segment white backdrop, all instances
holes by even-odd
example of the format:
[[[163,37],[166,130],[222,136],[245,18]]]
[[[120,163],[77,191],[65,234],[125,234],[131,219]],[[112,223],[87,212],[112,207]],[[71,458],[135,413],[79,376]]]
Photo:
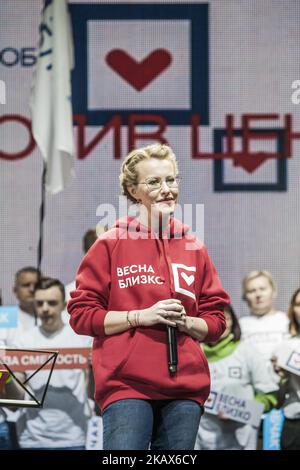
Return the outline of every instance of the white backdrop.
[[[243,315],[247,310],[241,299],[241,278],[252,269],[269,269],[279,284],[278,308],[286,309],[292,293],[300,284],[300,184],[300,141],[294,139],[292,157],[286,164],[287,191],[214,191],[213,160],[191,159],[190,125],[168,125],[165,136],[177,155],[183,180],[181,203],[203,203],[205,208],[205,241],[238,314]],[[291,102],[291,83],[299,77],[300,21],[300,4],[298,0],[211,0],[204,2],[152,2],[154,12],[173,4],[209,4],[209,125],[201,128],[201,146],[211,152],[214,129],[224,127],[226,114],[233,114],[238,127],[242,113],[276,113],[281,117],[276,121],[255,122],[252,127],[283,128],[283,115],[292,113],[294,129],[300,132],[300,107]],[[191,98],[189,81],[191,21],[171,19],[156,25],[154,19],[122,23],[114,18],[114,9],[123,2],[80,1],[88,8],[92,5],[111,4],[112,19],[89,21],[86,57],[89,71],[87,89],[75,91],[87,95],[90,109],[110,109],[117,114],[121,107],[155,113],[158,105],[170,109],[191,109]],[[102,203],[111,203],[118,206],[120,160],[113,159],[113,136],[109,132],[87,157],[76,162],[76,181],[63,192],[55,196],[47,195],[46,208],[43,273],[60,278],[65,283],[72,281],[81,258],[81,239],[86,229],[98,223],[97,206]],[[35,265],[37,257],[38,221],[41,190],[41,157],[36,148],[30,155],[16,160],[0,158],[0,258],[1,262],[0,285],[5,303],[15,302],[11,292],[14,272],[25,265]],[[6,105],[0,104],[0,116],[17,115],[30,119],[29,100],[33,66],[7,65],[14,61],[15,53],[10,49],[34,48],[37,43],[41,1],[37,0],[2,0],[0,4],[0,77],[6,83]],[[173,59],[171,66],[155,80],[139,92],[110,69],[104,59],[105,53],[121,47],[139,62],[153,50],[161,48],[171,51]],[[274,183],[276,175],[276,160],[266,160],[253,174],[233,165],[231,159],[224,162],[224,183]],[[0,152],[13,153],[25,148],[29,139],[24,127],[10,121],[0,122]],[[87,126],[86,134],[88,142],[98,132],[102,124]],[[122,126],[122,158],[127,154],[127,125]],[[261,142],[252,149],[274,150],[274,144]],[[200,59],[193,66],[206,73]],[[144,145],[147,141],[139,141],[136,145]]]

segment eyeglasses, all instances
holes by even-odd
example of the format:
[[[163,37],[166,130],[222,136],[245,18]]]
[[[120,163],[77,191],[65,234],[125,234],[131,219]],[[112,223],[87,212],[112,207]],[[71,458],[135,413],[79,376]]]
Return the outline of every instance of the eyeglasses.
[[[182,178],[178,176],[174,177],[170,177],[172,176],[168,177],[164,180],[162,179],[158,177],[152,177],[143,182],[137,183],[140,184],[146,184],[149,191],[160,190],[164,181],[166,181],[165,182],[169,188],[178,188],[179,184]]]

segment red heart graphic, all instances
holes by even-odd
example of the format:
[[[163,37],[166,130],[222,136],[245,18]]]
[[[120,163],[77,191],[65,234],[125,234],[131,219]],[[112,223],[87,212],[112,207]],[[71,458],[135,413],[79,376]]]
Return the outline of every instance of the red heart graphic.
[[[261,154],[256,155],[255,154],[251,155],[242,156],[242,158],[237,158],[239,159],[234,160],[234,166],[241,167],[246,171],[249,173],[253,173],[256,169],[266,161],[266,156],[265,156]]]
[[[138,62],[124,51],[119,49],[115,49],[108,53],[106,57],[106,61],[108,65],[133,87],[138,91],[142,90],[159,75],[170,65],[172,58],[170,53],[163,49],[158,49],[150,53],[145,59],[140,62]]]

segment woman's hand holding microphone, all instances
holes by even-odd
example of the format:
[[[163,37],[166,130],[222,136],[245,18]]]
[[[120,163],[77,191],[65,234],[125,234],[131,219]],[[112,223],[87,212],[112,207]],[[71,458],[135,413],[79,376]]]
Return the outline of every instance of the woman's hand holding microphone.
[[[138,316],[138,320],[137,321],[139,326],[150,326],[158,324],[163,324],[179,328],[185,326],[186,313],[183,305],[180,300],[176,299],[167,299],[158,302],[146,309],[136,311],[134,310],[130,311],[128,318],[130,322]]]

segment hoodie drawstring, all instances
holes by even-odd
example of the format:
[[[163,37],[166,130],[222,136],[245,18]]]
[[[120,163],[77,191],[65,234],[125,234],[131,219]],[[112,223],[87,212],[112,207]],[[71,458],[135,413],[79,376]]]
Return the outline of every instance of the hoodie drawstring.
[[[169,240],[165,238],[161,238],[155,237],[155,240],[157,247],[159,255],[159,262],[158,266],[159,276],[164,283],[165,279],[165,275],[163,273],[163,269],[165,264],[166,264],[169,272],[170,284],[170,288],[172,296],[172,297],[175,296],[174,280],[173,279],[172,264],[171,259],[169,255]],[[162,242],[162,247],[161,245]]]
[[[165,238],[163,238],[164,255],[165,255],[166,262],[169,272],[170,284],[170,288],[172,296],[172,297],[176,296],[175,291],[173,275],[172,268],[172,262],[169,253],[169,240]]]
[[[156,237],[155,236],[155,240],[159,255],[159,259],[158,270],[160,278],[164,283],[165,281],[165,277],[163,273],[164,259],[164,255],[162,250],[161,247],[160,239]]]

